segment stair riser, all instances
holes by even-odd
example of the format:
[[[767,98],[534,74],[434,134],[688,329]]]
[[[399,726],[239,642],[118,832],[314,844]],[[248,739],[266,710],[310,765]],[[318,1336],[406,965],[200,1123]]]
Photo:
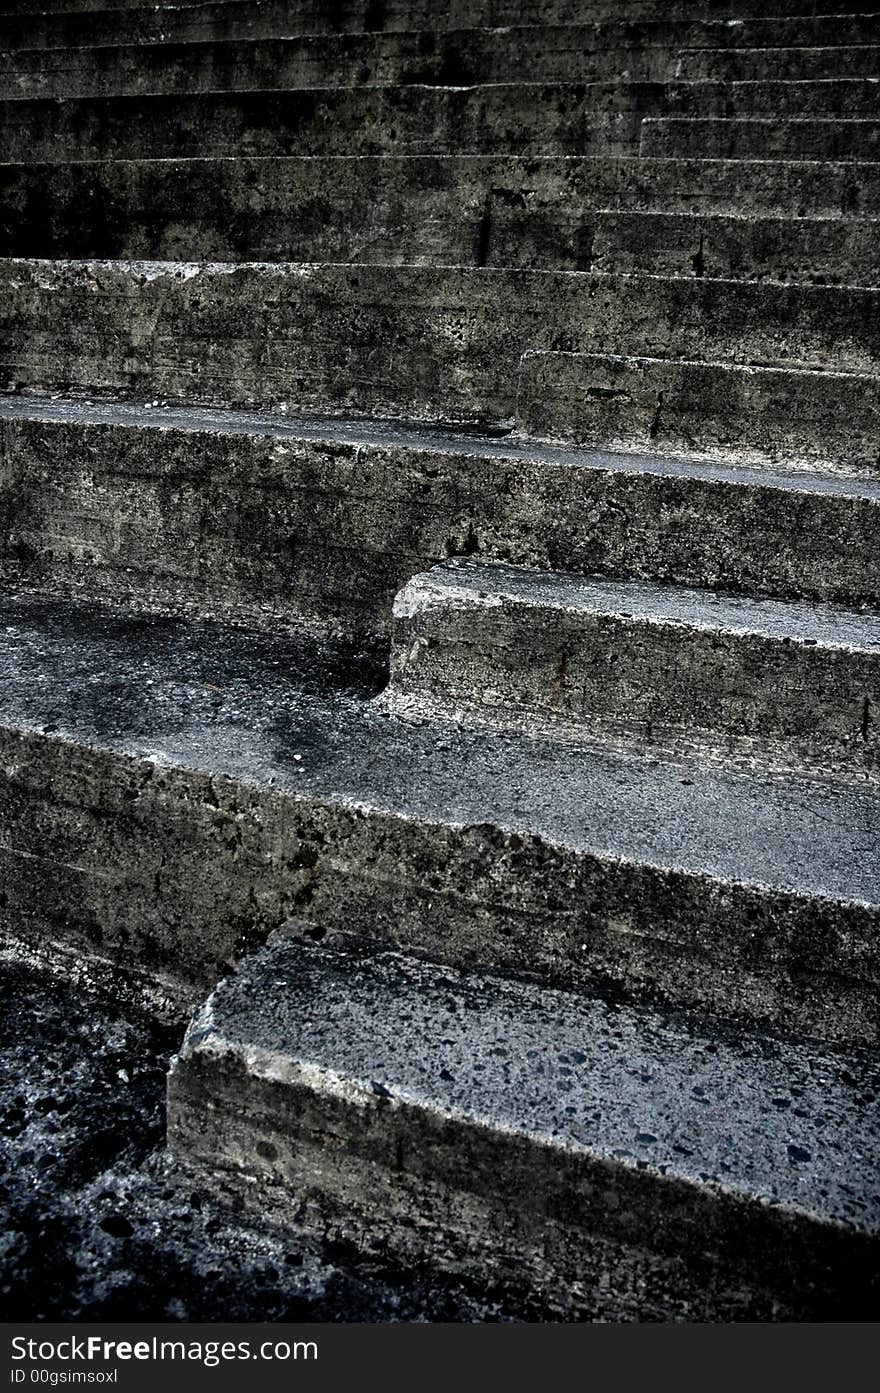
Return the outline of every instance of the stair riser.
[[[791,18],[750,18],[734,28],[723,21],[733,10],[732,4],[707,9],[708,23],[693,20],[693,6],[587,5],[570,0],[532,0],[531,4],[476,5],[469,0],[439,9],[431,3],[386,5],[379,11],[367,3],[290,5],[289,0],[256,3],[217,3],[166,9],[158,13],[151,7],[118,7],[115,12],[88,13],[95,1],[88,0],[82,13],[54,14],[45,2],[35,7],[50,13],[4,17],[3,44],[10,48],[60,48],[109,43],[185,42],[259,38],[328,32],[443,30],[523,24],[539,27],[601,25],[598,41],[613,47],[620,42],[754,46],[876,43],[879,25],[874,14],[833,16],[834,5],[799,3]],[[758,6],[750,6],[751,16],[759,15]]]
[[[718,81],[780,81],[875,77],[880,73],[877,48],[782,51],[741,58],[731,53],[692,56],[676,47],[621,46],[597,48],[589,30],[541,30],[538,37],[515,29],[506,31],[479,30],[447,36],[401,33],[317,37],[244,43],[101,47],[0,53],[0,99],[337,87],[414,83],[452,87],[522,80],[524,41],[529,47],[529,82],[627,82]]]
[[[803,81],[880,76],[880,49],[869,44],[851,47],[841,46],[835,41],[835,47],[760,49],[742,52],[743,44],[734,49],[679,52],[675,66],[669,75],[683,81],[726,81],[733,82],[794,80]]]
[[[64,101],[20,99],[0,103],[0,115],[5,135],[5,159],[10,162],[227,155],[232,148],[242,156],[314,154],[637,154],[645,118],[673,115],[688,117],[780,117],[872,117],[876,111],[876,89],[870,82],[857,81],[833,83],[703,84],[617,84],[493,85],[483,88],[398,87],[92,98]],[[869,142],[856,158],[873,159]],[[686,152],[705,157],[708,150]]]
[[[536,102],[524,113],[522,89],[498,87],[475,95],[468,90],[397,87],[392,89],[316,90],[285,93],[245,93],[90,99],[65,103],[19,100],[0,105],[8,162],[225,156],[234,149],[240,156],[422,154],[637,154],[641,117],[638,111],[604,114],[583,109],[569,98]]]
[[[468,589],[455,590],[454,577],[435,585],[430,574],[412,581],[398,600],[391,671],[392,690],[399,697],[481,711],[501,722],[559,721],[586,732],[658,748],[710,748],[751,753],[788,764],[877,772],[880,747],[880,655],[791,641],[719,627],[706,629],[619,614],[534,606],[506,596],[500,604],[479,601]]]
[[[479,270],[327,266],[286,267],[6,261],[0,265],[5,323],[0,324],[0,384],[6,390],[170,397],[179,401],[238,406],[290,404],[294,408],[453,420],[510,420],[516,408],[518,364],[523,351],[548,349],[748,361],[874,371],[880,359],[880,320],[877,291],[706,281]]]
[[[412,575],[469,548],[485,559],[592,574],[649,579],[751,594],[825,600],[880,609],[880,499],[762,482],[638,470],[611,458],[593,467],[515,454],[452,451],[176,429],[158,412],[159,424],[151,428],[29,420],[0,422],[0,527],[4,541],[1,566],[7,576],[120,603],[222,615],[247,623],[330,622],[354,633],[386,633],[394,596]]]
[[[605,212],[585,216],[583,233],[592,238],[589,269],[624,273],[645,272],[654,274],[756,280],[765,279],[872,286],[880,284],[880,222],[765,220],[750,218],[717,218]]]
[[[539,438],[603,444],[621,449],[664,450],[713,458],[739,458],[747,461],[814,462],[874,473],[878,466],[877,442],[880,425],[880,391],[875,380],[866,376],[739,369],[720,364],[676,363],[655,359],[569,354],[526,354],[521,365],[516,421],[525,433]]]
[[[800,1313],[861,1309],[874,1280],[871,1244],[767,1209],[756,1214],[742,1203],[615,1165],[570,1157],[522,1138],[370,1095],[336,1096],[331,1080],[269,1082],[244,1053],[184,1059],[176,1065],[169,1084],[168,1135],[172,1152],[192,1164],[282,1184],[297,1201],[304,1191],[319,1214],[345,1223],[369,1249],[379,1242],[406,1253],[414,1229],[439,1233],[450,1252],[464,1246],[495,1280],[504,1261],[534,1273],[539,1289],[547,1288],[564,1319],[601,1317],[602,1309],[630,1309],[633,1319],[676,1319],[684,1302],[706,1319],[734,1319],[750,1301]],[[645,1287],[655,1294],[646,1307]]]
[[[868,119],[855,121],[810,119],[778,121],[763,118],[758,120],[740,119],[676,120],[646,119],[641,126],[640,153],[649,158],[761,159],[770,160],[877,161],[880,157],[880,122]]]
[[[0,731],[0,824],[4,828],[2,926],[39,943],[62,941],[138,968],[192,998],[212,985],[232,961],[295,913],[325,930],[349,931],[353,924],[369,925],[371,935],[443,960],[531,972],[574,987],[599,982],[609,988],[831,1039],[877,1044],[880,998],[877,909],[860,903],[816,899],[603,857],[486,823],[462,827],[279,792],[262,786],[6,728]]]
[[[639,168],[639,162],[391,159],[380,160],[211,161],[21,167],[0,165],[0,256],[303,261],[518,266],[567,270],[597,269],[743,278],[818,279],[871,286],[878,278],[877,230],[873,223],[849,221],[880,209],[880,165],[815,182],[793,169],[743,181],[730,164],[727,196],[723,170],[709,178],[695,166]],[[711,215],[737,211],[744,200],[772,207],[776,217],[726,218]],[[624,201],[632,208],[662,206],[663,213],[595,211]],[[815,200],[821,221],[808,220],[807,200]],[[802,216],[789,219],[793,204]]]

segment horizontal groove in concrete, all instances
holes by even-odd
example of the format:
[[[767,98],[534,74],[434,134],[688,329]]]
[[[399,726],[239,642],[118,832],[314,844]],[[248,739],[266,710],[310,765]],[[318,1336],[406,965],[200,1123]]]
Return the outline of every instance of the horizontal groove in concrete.
[[[4,260],[0,264],[0,380],[4,389],[111,396],[166,396],[177,401],[245,407],[286,403],[294,409],[508,423],[517,411],[518,364],[525,350],[617,352],[785,366],[835,367],[874,374],[880,361],[879,292],[867,289],[638,276],[485,269],[326,265]]]
[[[312,261],[474,264],[589,270],[596,259],[611,255],[610,269],[643,269],[687,274],[842,279],[871,285],[877,256],[874,221],[880,213],[880,164],[829,166],[764,162],[655,161],[632,158],[398,157],[394,156],[105,162],[59,165],[0,165],[0,256]],[[736,217],[746,205],[751,217]]]
[[[442,708],[482,710],[502,722],[557,721],[659,749],[677,745],[742,751],[796,768],[800,765],[877,775],[880,746],[880,618],[838,608],[723,595],[674,587],[607,581],[457,559],[413,578],[395,599],[390,691],[396,698]]]
[[[638,154],[640,133],[645,118],[670,117],[742,119],[772,115],[777,126],[811,116],[856,119],[876,112],[877,86],[866,80],[848,79],[815,83],[517,83],[467,87],[398,86],[361,88],[74,98],[14,99],[0,102],[0,116],[5,136],[4,162],[226,155],[232,147],[243,156],[299,154]],[[712,151],[693,150],[699,158]],[[859,157],[872,158],[867,147]],[[755,153],[766,156],[773,146]]]
[[[714,458],[736,457],[742,461],[804,463],[876,472],[880,458],[880,386],[874,375],[737,366],[727,361],[703,362],[591,353],[527,352],[521,361],[516,415],[521,430],[537,438],[586,444],[600,440],[610,448],[662,450]]]
[[[527,72],[529,82],[598,82],[779,81],[869,78],[880,76],[877,48],[868,45],[820,49],[713,50],[690,52],[675,46],[597,46],[595,32],[587,27],[531,29],[516,28],[433,31],[174,44],[144,44],[58,49],[0,50],[0,97],[68,97],[177,92],[423,84],[456,87],[483,83],[516,82]]]
[[[328,930],[368,926],[370,935],[449,960],[530,971],[574,986],[600,982],[607,988],[837,1039],[876,1043],[880,978],[880,797],[866,788],[723,769],[692,760],[657,760],[620,750],[471,728],[457,721],[403,721],[369,697],[372,669],[341,643],[323,651],[310,637],[272,636],[6,593],[0,614],[0,809],[4,831],[2,922],[42,941],[61,938],[194,987],[216,980],[225,963],[294,914]]]
[[[863,1100],[878,1089],[876,1064],[805,1044],[720,1034],[657,1016],[537,987],[449,970],[367,947],[322,948],[280,936],[222,983],[193,1021],[169,1079],[169,1143],[187,1161],[289,1185],[294,1201],[306,1180],[332,1208],[394,1242],[398,1227],[463,1228],[471,1241],[535,1244],[570,1282],[592,1283],[604,1257],[606,1286],[627,1288],[646,1251],[674,1258],[687,1273],[702,1272],[710,1308],[721,1287],[768,1287],[785,1303],[811,1296],[867,1313],[878,1288],[876,1177],[877,1119]],[[505,1224],[472,1222],[477,1198],[503,1206]],[[617,1249],[609,1263],[603,1245]]]
[[[495,439],[368,421],[287,420],[281,416],[0,397],[0,522],[3,575],[86,596],[275,626],[305,621],[325,623],[352,633],[387,633],[394,595],[412,575],[466,549],[486,560],[847,604],[880,609],[880,480],[705,463],[546,446],[511,437]]]
[[[745,118],[646,118],[641,125],[640,154],[653,158],[768,159],[824,161],[876,161],[880,156],[880,121],[868,119],[799,119],[774,120],[767,117]]]

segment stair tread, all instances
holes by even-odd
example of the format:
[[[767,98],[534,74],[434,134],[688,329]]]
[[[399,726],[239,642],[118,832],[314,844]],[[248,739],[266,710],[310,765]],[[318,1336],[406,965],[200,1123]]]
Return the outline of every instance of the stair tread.
[[[504,600],[535,609],[558,609],[624,615],[635,620],[679,624],[691,628],[756,634],[797,643],[876,654],[880,653],[880,616],[854,613],[839,606],[726,595],[713,591],[627,581],[602,580],[574,575],[457,559],[414,578],[398,596],[394,611],[403,616],[427,604],[458,596],[469,602],[489,606]]]
[[[128,614],[101,606],[23,593],[5,595],[1,607],[2,726],[125,755],[225,775],[296,797],[333,801],[431,823],[464,826],[487,824],[598,856],[848,903],[875,904],[880,900],[880,797],[868,787],[726,769],[687,759],[653,759],[604,745],[586,749],[548,738],[472,729],[453,720],[406,720],[364,694],[364,673],[351,669],[346,690],[327,685],[317,644],[201,623]]]
[[[546,443],[508,434],[499,437],[476,430],[463,433],[453,425],[361,418],[332,417],[276,411],[242,411],[231,409],[111,400],[84,401],[79,399],[0,394],[0,420],[44,421],[70,424],[123,426],[136,430],[199,432],[335,442],[378,447],[391,446],[523,462],[543,461],[575,468],[615,470],[673,478],[688,478],[880,502],[880,479],[864,474],[740,464],[640,452],[612,451]]]
[[[880,1232],[880,1199],[875,1159],[880,1137],[880,1118],[863,1100],[880,1086],[877,1063],[860,1054],[835,1053],[813,1043],[774,1039],[690,1024],[685,1020],[521,982],[468,974],[366,947],[322,948],[280,935],[221,984],[192,1022],[177,1071],[199,1055],[207,1060],[235,1052],[248,1075],[327,1092],[363,1111],[388,1100],[399,1109],[424,1110],[524,1140],[544,1153],[535,1162],[540,1172],[553,1167],[553,1155],[589,1155],[605,1166],[644,1171],[660,1186],[678,1181],[726,1192],[873,1235]]]

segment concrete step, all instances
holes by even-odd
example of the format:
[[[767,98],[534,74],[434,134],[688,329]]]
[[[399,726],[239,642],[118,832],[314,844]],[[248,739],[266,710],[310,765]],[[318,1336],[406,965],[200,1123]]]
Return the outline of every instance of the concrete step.
[[[413,578],[395,599],[390,695],[406,705],[477,712],[496,722],[521,727],[548,721],[655,750],[674,748],[739,753],[795,769],[801,765],[879,777],[880,760],[880,618],[835,607],[719,595],[712,592],[592,578],[456,559]]]
[[[37,257],[364,262],[528,266],[567,270],[642,269],[663,273],[808,279],[822,277],[872,285],[876,274],[875,221],[880,214],[880,164],[830,166],[763,162],[438,156],[416,157],[177,160],[0,166],[0,255]]]
[[[585,42],[597,48],[726,47],[847,45],[870,44],[880,38],[880,20],[876,14],[837,14],[832,5],[821,5],[818,15],[807,2],[795,8],[803,13],[741,19],[734,25],[702,6],[710,18],[695,17],[693,7],[680,7],[677,18],[666,18],[674,12],[668,5],[662,18],[651,18],[632,4],[603,12],[576,3],[548,4],[545,0],[505,7],[452,3],[439,10],[427,1],[404,8],[385,5],[383,13],[364,4],[314,4],[292,6],[289,0],[225,0],[211,4],[130,8],[2,15],[3,44],[9,48],[73,48],[82,46],[267,39],[308,34],[427,31],[441,35],[449,30],[528,25],[536,35],[561,26],[584,32]]]
[[[251,624],[320,623],[355,634],[387,634],[394,595],[412,576],[461,551],[491,561],[880,609],[880,483],[876,480],[641,455],[610,454],[366,422],[287,419],[280,416],[9,398],[0,400],[2,577],[117,603],[219,616]]]
[[[284,1186],[292,1206],[307,1201],[368,1242],[407,1253],[416,1235],[436,1233],[494,1274],[510,1261],[569,1306],[568,1318],[673,1319],[737,1320],[763,1306],[775,1319],[870,1318],[880,1287],[876,1181],[877,1115],[871,1104],[880,1082],[876,1062],[804,1043],[732,1034],[526,984],[453,971],[362,944],[330,949],[281,935],[221,984],[194,1019],[168,1081],[168,1134],[172,1152],[186,1162],[239,1177],[245,1191],[270,1196]]]
[[[114,96],[55,99],[20,98],[0,102],[0,117],[5,135],[5,162],[228,155],[269,156],[300,154],[636,154],[646,118],[674,117],[743,121],[772,114],[776,126],[801,120],[862,119],[869,126],[877,105],[877,86],[873,80],[843,79],[824,82],[729,83],[514,83],[467,87],[399,86],[218,93],[202,92],[146,96]],[[869,146],[848,153],[862,159],[872,158]],[[702,158],[711,150],[693,150]]]
[[[572,268],[624,273],[645,272],[663,275],[709,277],[731,279],[791,281],[872,286],[880,285],[880,222],[876,219],[757,218],[751,215],[727,216],[601,210],[585,215],[580,253],[585,262],[586,243],[590,245],[589,266]]]
[[[282,416],[0,398],[0,573],[5,581],[49,586],[58,592],[257,625],[319,624],[354,635],[387,635],[394,595],[414,575],[458,552],[513,564],[880,609],[880,481],[784,470],[558,448],[510,437],[501,440],[367,422],[286,419]]]
[[[680,158],[840,161],[875,161],[880,155],[880,121],[869,119],[831,119],[803,118],[776,120],[767,118],[646,118],[641,125],[640,154],[650,158]]]
[[[455,720],[405,720],[371,696],[383,679],[371,656],[338,642],[322,649],[311,634],[260,634],[215,624],[191,623],[6,591],[0,609],[0,817],[4,898],[0,923],[25,939],[118,959],[185,995],[210,988],[233,960],[295,914],[328,932],[362,925],[371,936],[451,961],[533,973],[571,987],[588,985],[840,1040],[877,1044],[880,1021],[880,797],[874,787],[729,768],[693,759],[661,759],[529,733],[480,729]]]
[[[839,41],[827,47],[774,47],[763,48],[733,47],[678,50],[676,64],[668,73],[668,78],[693,81],[702,80],[738,82],[746,81],[811,80],[854,77],[880,78],[880,48],[873,44],[848,45]]]
[[[773,462],[874,472],[878,466],[877,440],[880,421],[880,388],[874,375],[730,365],[730,360],[708,362],[591,353],[527,352],[521,360],[517,404],[518,427],[530,437],[583,444],[602,442],[607,448],[656,451],[723,461],[733,458],[751,464]]]
[[[594,29],[578,26],[569,28],[519,28],[334,35],[257,40],[113,45],[56,49],[0,50],[0,97],[71,97],[153,93],[414,84],[454,87],[486,83],[511,83],[528,76],[529,82],[645,82],[698,81],[748,82],[880,78],[879,48],[867,45],[814,49],[682,50],[676,45],[597,45]]]
[[[295,409],[508,424],[516,412],[518,366],[525,350],[590,351],[825,369],[830,360],[838,369],[875,375],[880,361],[880,309],[877,290],[657,277],[479,269],[249,263],[66,262],[9,260],[0,262],[0,383],[4,389],[102,396],[163,396],[182,402],[237,406],[288,404]]]

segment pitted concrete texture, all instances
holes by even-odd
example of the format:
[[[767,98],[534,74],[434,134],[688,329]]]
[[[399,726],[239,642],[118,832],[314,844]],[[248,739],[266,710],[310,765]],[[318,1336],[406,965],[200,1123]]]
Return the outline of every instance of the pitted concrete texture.
[[[6,160],[64,162],[75,159],[226,155],[231,147],[248,156],[363,154],[422,154],[619,155],[639,153],[642,124],[661,120],[746,123],[752,118],[784,118],[787,127],[797,121],[854,122],[870,128],[877,104],[874,80],[849,78],[819,82],[703,82],[491,83],[473,86],[393,85],[389,86],[52,98],[12,98],[0,102]],[[861,153],[851,147],[838,158],[872,159],[868,139]],[[696,149],[677,153],[710,154]]]
[[[449,960],[501,966],[780,1024],[836,1039],[876,1040],[880,877],[880,803],[874,791],[548,739],[469,727],[456,719],[405,719],[369,697],[384,680],[372,655],[206,624],[191,625],[25,596],[4,601],[2,726],[5,922],[34,938],[69,942],[116,958],[192,995],[294,912],[327,929],[352,927]]]
[[[862,288],[770,284],[651,276],[396,266],[0,260],[0,385],[9,390],[146,398],[155,393],[182,402],[240,406],[294,404],[303,409],[468,421],[509,422],[516,411],[517,369],[525,350],[626,354],[826,369],[831,357],[837,370],[875,375],[880,358],[880,291]]]
[[[7,0],[0,46],[0,871],[2,1253],[7,1309],[23,1319],[811,1321],[871,1319],[880,1293],[877,1088],[880,1035],[880,527],[879,18],[833,0],[614,0],[286,0],[215,0],[149,7],[141,0]],[[162,1074],[176,1046],[167,1114],[174,1156],[162,1144]]]
[[[820,80],[838,77],[876,77],[880,71],[880,57],[875,44],[848,44],[835,42],[835,46],[757,47],[736,46],[716,49],[706,48],[678,52],[675,76],[685,80],[708,80],[751,81],[797,79],[802,80]]]
[[[880,618],[833,607],[724,596],[708,591],[583,579],[570,574],[525,570],[458,559],[413,578],[395,599],[390,689],[398,696],[454,709],[468,707],[526,726],[534,720],[558,720],[658,749],[669,743],[744,751],[765,762],[840,770],[849,776],[878,775],[880,692]]]
[[[530,436],[574,442],[602,440],[610,448],[653,451],[660,447],[678,452],[757,463],[764,461],[815,463],[876,473],[880,422],[880,383],[874,374],[733,365],[728,361],[701,363],[676,358],[564,352],[526,352],[520,362],[517,417],[520,428]]]
[[[880,154],[880,122],[867,117],[856,119],[805,115],[780,122],[767,116],[646,118],[641,124],[640,155],[650,158],[689,158],[768,160],[877,161]]]
[[[578,27],[588,20],[597,44],[612,44],[623,36],[629,43],[646,45],[651,43],[781,45],[870,42],[879,32],[874,14],[846,14],[852,3],[835,4],[828,0],[817,5],[801,0],[789,17],[779,0],[773,6],[780,16],[764,19],[758,6],[702,5],[704,18],[694,18],[693,7],[611,3],[585,5],[579,0],[506,0],[503,4],[451,3],[439,10],[431,3],[377,3],[366,0],[328,5],[320,0],[292,5],[289,0],[230,0],[185,6],[124,6],[98,10],[93,0],[59,14],[46,0],[22,15],[21,8],[3,16],[3,40],[6,47],[29,48],[75,47],[109,43],[186,42],[340,32],[421,30],[432,32],[483,25],[506,28],[520,23],[535,28],[552,25]],[[734,10],[746,18],[728,21]]]
[[[320,158],[132,161],[0,166],[0,251],[11,256],[346,262],[507,266],[568,270],[646,271],[680,276],[877,283],[877,213],[880,208],[880,166],[728,161],[485,157],[336,157]]]
[[[176,610],[275,628],[316,621],[355,634],[387,634],[394,595],[415,574],[457,553],[537,567],[643,578],[752,593],[880,607],[880,483],[869,477],[736,467],[729,457],[713,463],[545,446],[509,436],[497,438],[381,422],[298,419],[283,415],[0,397],[2,573],[56,591],[160,610]],[[566,413],[544,377],[530,404],[554,403],[563,426]]]
[[[101,96],[191,92],[245,91],[417,84],[458,87],[522,81],[524,50],[529,52],[528,81],[590,83],[616,81],[639,82],[780,82],[870,78],[878,75],[877,49],[869,45],[805,48],[698,51],[695,57],[676,42],[679,37],[672,28],[666,42],[627,44],[625,31],[598,44],[595,29],[586,26],[510,28],[387,32],[356,35],[309,35],[258,40],[111,45],[0,52],[0,98]],[[675,106],[682,98],[673,94],[669,99]]]
[[[365,948],[326,948],[281,936],[227,979],[195,1017],[169,1079],[169,1137],[173,1152],[206,1165],[264,1174],[296,1188],[305,1182],[379,1227],[460,1219],[483,1201],[504,1205],[508,1220],[495,1240],[527,1252],[531,1243],[570,1280],[592,1283],[597,1240],[612,1300],[619,1301],[647,1253],[674,1257],[686,1273],[703,1275],[710,1318],[730,1319],[733,1287],[746,1309],[755,1288],[787,1305],[866,1313],[875,1308],[880,1272],[878,1233],[876,1063],[799,1044],[708,1032],[681,1022],[532,986],[463,974]],[[616,1262],[608,1263],[606,1244],[618,1245]],[[332,1154],[321,1143],[328,1132],[335,1138]]]
[[[760,219],[749,216],[672,215],[665,212],[601,211],[584,221],[591,235],[590,269],[627,273],[635,272],[758,281],[763,280],[829,283],[872,286],[880,283],[880,221],[873,219]]]

